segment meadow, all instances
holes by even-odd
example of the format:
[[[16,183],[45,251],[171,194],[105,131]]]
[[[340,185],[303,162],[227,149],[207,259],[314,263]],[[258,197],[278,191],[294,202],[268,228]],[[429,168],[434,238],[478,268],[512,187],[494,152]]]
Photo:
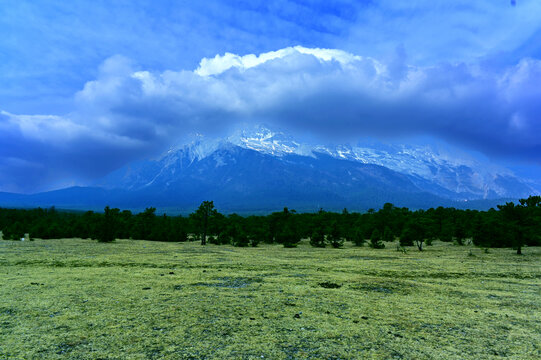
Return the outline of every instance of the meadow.
[[[37,240],[30,242],[0,241],[0,359],[501,359],[541,359],[541,247],[525,247],[523,256],[517,256],[512,249],[483,249],[436,241],[422,253],[411,247],[407,253],[396,251],[396,243],[386,243],[386,249],[355,247],[348,243],[342,249],[312,248],[305,239],[295,248],[264,244],[254,248],[209,245],[203,246],[196,242],[176,243],[124,240],[105,243],[82,239]]]

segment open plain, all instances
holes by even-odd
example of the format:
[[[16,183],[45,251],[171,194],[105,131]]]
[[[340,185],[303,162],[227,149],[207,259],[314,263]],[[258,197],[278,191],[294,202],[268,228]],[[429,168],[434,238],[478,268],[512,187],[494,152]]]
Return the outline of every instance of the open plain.
[[[261,245],[256,248],[208,245],[202,246],[195,242],[175,243],[123,240],[108,244],[82,239],[38,240],[31,242],[0,241],[0,359],[15,359],[303,359],[354,359],[359,358],[394,359],[541,359],[541,249],[528,247],[520,257],[510,249],[482,249],[436,242],[422,253],[411,247],[407,253],[396,251],[396,243],[390,243],[382,250],[346,245],[343,249],[313,248],[304,239],[297,248],[287,249],[277,245]]]

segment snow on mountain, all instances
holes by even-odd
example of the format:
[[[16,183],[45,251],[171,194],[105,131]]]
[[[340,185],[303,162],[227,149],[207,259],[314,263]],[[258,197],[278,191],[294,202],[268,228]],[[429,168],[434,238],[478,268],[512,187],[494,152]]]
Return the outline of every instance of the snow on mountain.
[[[481,198],[493,198],[525,196],[539,192],[533,185],[517,177],[509,170],[486,161],[479,160],[463,151],[442,145],[413,145],[376,143],[351,145],[323,145],[300,143],[283,133],[279,132],[274,132],[264,127],[258,127],[253,130],[243,130],[229,137],[228,141],[236,145],[274,156],[281,156],[289,154],[295,154],[303,156],[314,156],[319,153],[327,154],[335,158],[383,166],[395,171],[420,179],[432,182],[466,199]]]
[[[212,160],[204,164],[207,172],[210,163],[215,168],[234,166],[237,161],[244,161],[237,156],[248,156],[243,153],[236,153],[232,156],[233,149],[237,148],[251,150],[278,160],[291,161],[291,155],[314,159],[326,156],[339,160],[344,160],[353,167],[355,163],[380,166],[406,176],[412,184],[420,190],[453,200],[491,199],[524,197],[539,192],[527,182],[515,176],[511,171],[447,146],[430,144],[426,145],[387,144],[376,142],[369,142],[354,144],[324,145],[298,141],[285,133],[274,131],[262,126],[241,130],[224,139],[214,139],[196,135],[192,142],[170,150],[156,161],[145,161],[134,163],[111,174],[97,184],[131,190],[160,186],[168,187],[186,173],[193,170],[193,166],[205,160]],[[325,161],[313,162],[311,166],[325,166]]]

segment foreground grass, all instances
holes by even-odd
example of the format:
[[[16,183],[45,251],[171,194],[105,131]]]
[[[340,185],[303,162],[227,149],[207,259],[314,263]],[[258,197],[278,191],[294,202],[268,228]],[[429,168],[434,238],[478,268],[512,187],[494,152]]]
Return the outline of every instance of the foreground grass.
[[[315,249],[304,243],[294,250],[272,245],[243,249],[226,246],[201,246],[195,243],[161,243],[121,240],[111,244],[100,244],[89,240],[66,239],[29,242],[0,241],[0,358],[27,359],[39,358],[102,359],[207,359],[211,358],[266,359],[338,358],[433,359],[536,359],[541,358],[541,248],[526,248],[524,256],[516,256],[510,249],[495,249],[486,254],[480,249],[438,243],[422,252],[411,250],[406,254],[395,251],[392,243],[384,251],[367,248]]]

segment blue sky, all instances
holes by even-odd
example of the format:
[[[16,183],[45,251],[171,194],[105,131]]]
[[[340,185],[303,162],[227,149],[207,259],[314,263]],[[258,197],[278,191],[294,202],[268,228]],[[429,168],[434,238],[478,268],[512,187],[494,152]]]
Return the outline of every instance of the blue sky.
[[[541,4],[538,0],[420,1],[164,1],[42,1],[8,0],[0,2],[0,163],[0,191],[30,192],[86,182],[137,158],[154,156],[192,132],[224,133],[239,124],[263,122],[301,133],[347,141],[362,135],[399,139],[422,134],[482,153],[529,176],[539,176],[541,159],[541,50]]]

